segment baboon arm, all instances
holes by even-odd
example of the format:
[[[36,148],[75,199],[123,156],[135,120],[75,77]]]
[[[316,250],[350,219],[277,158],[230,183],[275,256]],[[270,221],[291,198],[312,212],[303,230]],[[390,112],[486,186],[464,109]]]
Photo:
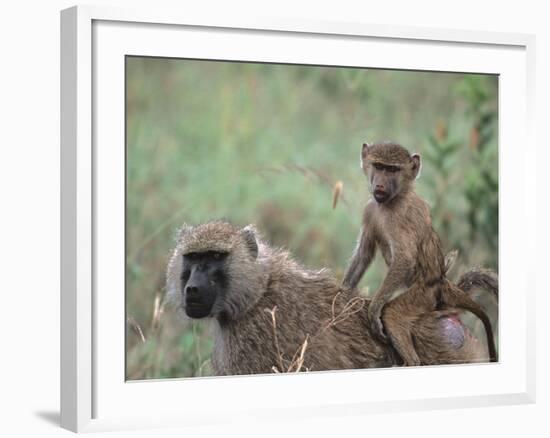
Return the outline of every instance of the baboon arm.
[[[397,254],[390,265],[386,276],[381,286],[374,296],[369,308],[369,314],[373,317],[379,318],[383,307],[392,297],[397,290],[405,285],[411,269],[411,263],[408,258]]]
[[[356,287],[374,258],[376,246],[371,232],[368,231],[368,227],[363,226],[361,232],[358,243],[343,279],[343,285],[352,289]]]
[[[410,264],[406,259],[394,256],[394,260],[389,267],[388,272],[380,288],[376,293],[368,309],[368,315],[371,334],[382,341],[387,341],[381,317],[383,307],[391,299],[393,295],[400,287],[404,286],[410,271]]]

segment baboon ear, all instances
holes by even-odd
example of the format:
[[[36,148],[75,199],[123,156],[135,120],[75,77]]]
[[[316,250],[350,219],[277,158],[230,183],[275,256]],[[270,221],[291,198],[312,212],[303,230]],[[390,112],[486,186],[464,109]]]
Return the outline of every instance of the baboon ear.
[[[416,179],[420,176],[421,168],[422,166],[420,154],[416,153],[411,156],[412,166],[413,177]]]
[[[364,168],[366,158],[368,154],[369,150],[369,148],[372,146],[367,143],[363,143],[361,153],[361,160],[360,162],[361,168]]]
[[[253,258],[257,258],[258,254],[257,232],[253,225],[249,225],[241,230],[241,234]]]

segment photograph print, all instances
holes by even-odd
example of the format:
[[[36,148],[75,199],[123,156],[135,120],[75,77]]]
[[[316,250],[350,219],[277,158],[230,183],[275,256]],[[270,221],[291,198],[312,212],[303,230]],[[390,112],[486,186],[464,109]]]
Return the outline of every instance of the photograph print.
[[[138,380],[449,365],[498,362],[498,187],[498,75],[481,74],[128,56],[125,61],[126,161],[126,371],[126,380]]]

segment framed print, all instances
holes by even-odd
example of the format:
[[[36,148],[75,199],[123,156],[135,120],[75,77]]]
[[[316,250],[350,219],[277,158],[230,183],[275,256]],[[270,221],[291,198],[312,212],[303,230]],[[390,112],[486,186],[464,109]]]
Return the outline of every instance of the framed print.
[[[532,152],[533,36],[335,23],[217,18],[76,6],[62,12],[62,328],[62,427],[77,431],[187,425],[289,415],[293,417],[534,402],[534,318],[529,255],[535,232],[534,220],[525,206],[534,204],[534,174],[517,148]],[[440,349],[437,336],[454,346]]]

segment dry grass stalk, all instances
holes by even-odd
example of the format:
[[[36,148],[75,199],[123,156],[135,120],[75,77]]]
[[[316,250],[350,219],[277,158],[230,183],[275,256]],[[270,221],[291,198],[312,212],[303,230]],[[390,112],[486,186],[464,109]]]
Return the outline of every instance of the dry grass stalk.
[[[337,181],[334,186],[333,191],[333,199],[332,208],[335,209],[337,205],[338,201],[343,189],[343,182],[341,181]]]
[[[155,337],[158,341],[162,336],[162,319],[165,309],[166,304],[164,299],[162,286],[159,279],[159,286],[157,287],[153,303],[152,315],[147,337],[141,327],[133,317],[129,316],[127,321],[130,326],[139,337],[143,345],[147,342],[147,338],[151,339]],[[152,370],[153,376],[156,372],[158,365],[159,351],[161,347],[160,341],[154,344],[154,350],[152,353],[147,349],[142,350],[143,358],[140,362],[140,366],[128,377],[132,380],[145,378]]]
[[[350,204],[345,198],[342,192],[343,187],[343,183],[340,181],[333,185],[333,176],[321,171],[321,170],[298,165],[294,163],[287,163],[277,167],[258,168],[258,172],[264,177],[270,173],[282,174],[289,173],[297,173],[303,176],[306,180],[319,182],[323,185],[336,190],[337,186],[341,185],[341,186],[335,199],[333,196],[333,207],[334,209],[338,200],[349,208]]]
[[[278,361],[279,363],[279,369],[282,373],[284,369],[283,364],[283,358],[280,349],[278,339],[277,331],[276,318],[275,313],[276,315],[277,306],[274,306],[273,309],[264,309],[265,311],[271,315],[272,324],[274,339]]]
[[[296,351],[290,361],[286,360],[282,355],[279,343],[277,331],[277,324],[276,317],[277,305],[272,309],[263,309],[271,315],[271,320],[278,364],[278,366],[272,366],[272,371],[276,373],[280,373],[299,372],[303,369],[310,372],[310,368],[304,367],[305,353],[311,341],[321,333],[343,321],[363,309],[366,299],[358,296],[356,296],[347,301],[339,312],[336,311],[336,301],[342,292],[338,292],[333,299],[331,307],[331,318],[322,326],[318,332],[310,337],[308,333],[305,339],[301,345]],[[284,367],[284,363],[288,363],[288,366]]]
[[[332,315],[330,320],[321,328],[320,332],[322,332],[331,327],[332,327],[348,318],[354,314],[362,310],[365,304],[366,299],[359,296],[355,296],[345,303],[341,311],[336,314],[336,302],[342,291],[339,291],[334,297],[332,303],[331,309]]]
[[[198,370],[198,376],[201,377],[202,377],[203,373],[203,369],[206,365],[211,363],[211,359],[209,358],[205,360],[204,360],[200,366]]]
[[[154,333],[159,329],[162,316],[164,312],[164,303],[162,297],[162,293],[158,291],[155,296],[153,308],[153,313],[151,323],[151,329]]]
[[[140,326],[137,322],[132,316],[128,316],[127,318],[127,322],[133,330],[138,336],[142,342],[143,343],[147,342],[144,334],[143,331]]]
[[[309,336],[307,334],[306,337],[301,347],[298,351],[299,351],[299,354],[296,358],[296,352],[292,360],[287,372],[300,372],[303,366],[304,361],[304,357],[306,349],[307,349]]]

